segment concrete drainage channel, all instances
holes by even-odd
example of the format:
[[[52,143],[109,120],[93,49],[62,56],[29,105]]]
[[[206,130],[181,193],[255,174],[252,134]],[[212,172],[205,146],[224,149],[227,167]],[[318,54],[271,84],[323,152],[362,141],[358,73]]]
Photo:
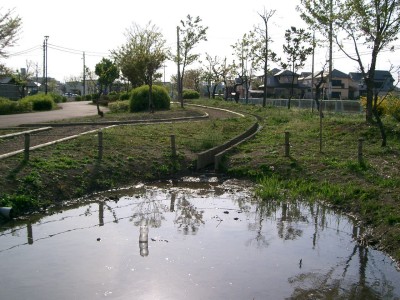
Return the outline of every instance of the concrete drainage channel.
[[[197,163],[197,171],[211,165],[214,165],[215,172],[216,171],[220,170],[222,157],[235,147],[254,136],[258,131],[262,128],[257,121],[249,128],[243,133],[237,136],[224,144],[202,152],[198,154]],[[201,105],[189,104],[190,106],[203,107],[205,108],[219,110],[235,114],[241,117],[245,116],[244,114],[232,111],[226,109],[210,107]]]

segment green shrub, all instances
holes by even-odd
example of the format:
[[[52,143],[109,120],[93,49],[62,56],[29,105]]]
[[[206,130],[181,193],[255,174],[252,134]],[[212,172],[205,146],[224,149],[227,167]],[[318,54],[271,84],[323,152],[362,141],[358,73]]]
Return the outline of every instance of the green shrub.
[[[183,95],[182,93],[183,99],[199,99],[200,95],[199,92],[198,92],[194,90],[183,90]]]
[[[130,98],[130,93],[128,92],[122,92],[121,94],[120,92],[119,99],[120,100],[129,100]]]
[[[90,94],[86,95],[85,96],[85,100],[88,101],[92,100],[92,95]]]
[[[118,100],[119,100],[119,94],[117,92],[113,91],[108,94],[108,98],[110,102],[114,102]]]
[[[130,103],[130,111],[133,112],[144,111],[149,109],[149,85],[144,85],[133,90],[132,90],[131,94]],[[152,88],[152,96],[154,107],[154,109],[170,109],[170,98],[167,91],[164,87],[155,85]]]
[[[78,95],[79,96],[75,96],[75,101],[82,101],[82,97]]]
[[[91,99],[89,99],[93,101],[93,103],[97,103],[96,102],[99,97],[99,94],[95,93],[90,95]]]
[[[0,115],[12,114],[17,113],[29,112],[32,111],[32,103],[29,102],[13,101],[6,98],[0,97]]]
[[[62,95],[55,93],[50,93],[50,94],[56,104],[57,103],[66,102],[66,97],[63,97]],[[65,102],[64,100],[63,98],[65,98]]]
[[[49,203],[42,203],[37,199],[31,196],[27,195],[20,195],[14,194],[12,195],[7,195],[0,199],[0,204],[1,206],[12,207],[12,211],[13,217],[21,215],[24,213],[31,211],[36,211],[43,207],[47,205],[49,205]]]
[[[126,100],[122,101],[116,101],[108,104],[108,108],[109,108],[111,113],[129,112],[129,106],[130,108],[129,100]]]
[[[392,94],[387,96],[387,113],[393,117],[398,121],[400,122],[400,101],[399,97],[396,96]]]
[[[35,111],[41,111],[52,110],[56,105],[53,99],[53,98],[49,93],[48,95],[42,94],[37,94],[35,95],[27,96],[20,100],[21,103],[32,103],[32,109]]]

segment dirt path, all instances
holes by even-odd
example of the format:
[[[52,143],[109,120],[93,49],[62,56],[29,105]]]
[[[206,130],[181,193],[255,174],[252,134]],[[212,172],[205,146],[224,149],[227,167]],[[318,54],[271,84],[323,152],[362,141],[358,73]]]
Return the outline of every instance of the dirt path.
[[[69,102],[57,104],[61,109],[50,110],[52,111],[36,112],[19,114],[7,115],[0,115],[0,128],[14,127],[19,126],[22,124],[31,124],[47,122],[61,120],[78,117],[89,116],[97,114],[97,110],[96,106],[91,104],[91,101],[82,101],[76,102]],[[107,109],[102,107],[102,111],[108,111]]]

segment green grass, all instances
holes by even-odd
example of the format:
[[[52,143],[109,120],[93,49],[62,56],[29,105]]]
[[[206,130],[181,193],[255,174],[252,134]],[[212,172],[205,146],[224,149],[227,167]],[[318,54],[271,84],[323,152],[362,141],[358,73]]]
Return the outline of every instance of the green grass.
[[[393,255],[396,259],[400,259],[400,186],[400,124],[387,116],[383,118],[388,133],[388,147],[381,148],[379,129],[375,126],[365,123],[365,116],[361,114],[342,114],[326,113],[322,121],[322,151],[320,151],[320,121],[318,113],[304,110],[244,105],[224,101],[204,100],[194,100],[193,103],[220,107],[257,116],[263,128],[256,136],[237,147],[223,159],[223,168],[228,175],[252,180],[259,185],[257,195],[264,201],[298,200],[311,202],[322,201],[342,211],[356,215],[365,224],[373,227],[382,242],[380,247]],[[138,180],[143,181],[181,175],[193,171],[197,153],[225,142],[246,130],[254,123],[254,117],[236,118],[146,125],[119,126],[103,130],[104,142],[103,159],[99,162],[97,148],[97,134],[88,135],[63,143],[32,152],[30,161],[22,164],[22,155],[0,161],[0,172],[5,175],[0,178],[1,203],[11,203],[15,198],[31,199],[34,207],[53,202],[81,196],[90,192],[126,185]],[[106,114],[104,120],[154,118],[149,113],[137,114]],[[200,115],[188,108],[173,108],[172,115]],[[286,158],[284,148],[284,131],[290,132],[290,156]],[[364,140],[362,164],[358,162],[358,140],[361,136]],[[171,156],[170,135],[176,136],[177,158]],[[164,118],[172,113],[167,111],[156,113],[157,117]],[[32,198],[32,191],[37,191],[36,198]]]
[[[400,232],[400,123],[387,116],[383,118],[388,137],[388,146],[382,149],[380,133],[376,125],[366,124],[364,114],[338,114],[326,112],[322,122],[322,151],[320,151],[320,122],[319,115],[308,110],[304,110],[269,107],[248,106],[222,101],[197,101],[203,104],[213,105],[259,115],[263,130],[254,138],[239,147],[224,160],[224,168],[231,176],[250,178],[259,184],[257,195],[264,201],[288,201],[293,200],[312,201],[322,201],[342,211],[356,215],[366,226],[372,226],[382,242],[380,246],[400,261]],[[290,157],[285,157],[284,144],[284,131],[290,132]],[[363,163],[358,162],[358,138],[363,138]]]

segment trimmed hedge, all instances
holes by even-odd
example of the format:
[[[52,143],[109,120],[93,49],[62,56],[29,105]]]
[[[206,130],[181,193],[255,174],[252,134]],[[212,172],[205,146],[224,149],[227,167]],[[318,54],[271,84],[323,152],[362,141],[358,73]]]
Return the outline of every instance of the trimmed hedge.
[[[29,112],[32,111],[32,103],[29,102],[13,101],[6,98],[0,97],[0,115],[14,114],[17,113]]]
[[[108,108],[109,108],[111,113],[118,113],[125,112],[129,112],[129,109],[130,105],[129,100],[125,100],[121,101],[116,101],[108,104]]]
[[[200,96],[199,92],[198,92],[194,90],[183,90],[183,95],[182,93],[183,99],[199,99],[200,97]]]
[[[56,106],[55,102],[53,98],[50,94],[44,95],[46,94],[35,94],[37,95],[27,96],[20,100],[20,102],[25,103],[29,102],[32,103],[32,109],[35,111],[42,111],[51,110]]]
[[[149,110],[149,85],[144,85],[131,91],[130,104],[130,112],[136,112]],[[152,98],[154,106],[154,109],[170,109],[170,98],[167,91],[163,86],[153,85],[152,90]]]

